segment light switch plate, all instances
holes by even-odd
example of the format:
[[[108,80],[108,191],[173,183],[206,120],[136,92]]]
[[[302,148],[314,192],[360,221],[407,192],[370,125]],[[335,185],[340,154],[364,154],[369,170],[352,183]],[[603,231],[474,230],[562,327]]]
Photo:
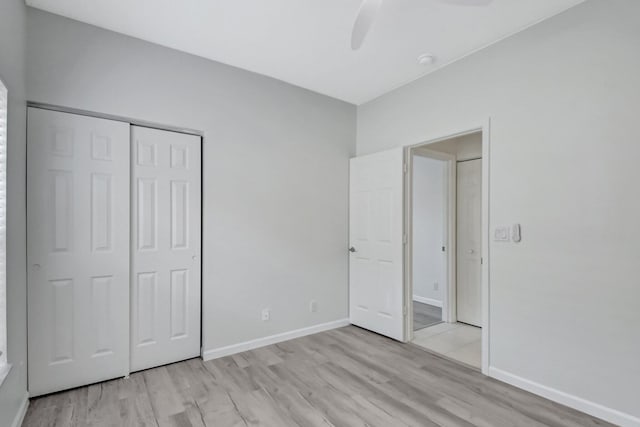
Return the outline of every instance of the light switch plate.
[[[521,241],[521,228],[520,224],[514,224],[512,227],[512,237],[513,241],[517,243]]]
[[[510,240],[510,228],[507,226],[499,226],[495,228],[494,235],[494,241],[498,241],[509,242]]]

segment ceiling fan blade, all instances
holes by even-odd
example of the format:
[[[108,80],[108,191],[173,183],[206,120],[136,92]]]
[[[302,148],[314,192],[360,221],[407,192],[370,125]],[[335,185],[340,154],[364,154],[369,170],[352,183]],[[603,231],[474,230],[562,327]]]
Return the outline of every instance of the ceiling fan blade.
[[[494,0],[439,0],[440,2],[445,3],[456,5],[465,6],[486,6],[490,4]]]
[[[375,20],[383,0],[364,0],[361,5],[353,26],[351,41],[351,46],[352,50],[356,50],[361,47],[367,34],[371,28]]]

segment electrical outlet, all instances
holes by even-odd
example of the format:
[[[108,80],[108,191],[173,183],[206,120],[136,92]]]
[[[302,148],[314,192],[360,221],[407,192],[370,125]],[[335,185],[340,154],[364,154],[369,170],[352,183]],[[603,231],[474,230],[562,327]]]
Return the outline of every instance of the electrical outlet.
[[[262,321],[266,321],[270,320],[270,309],[266,308],[265,307],[262,311]]]
[[[310,305],[310,312],[314,313],[318,311],[318,304],[316,300],[311,300]]]
[[[434,291],[438,291],[439,289],[439,284],[438,282],[434,282],[433,287]]]

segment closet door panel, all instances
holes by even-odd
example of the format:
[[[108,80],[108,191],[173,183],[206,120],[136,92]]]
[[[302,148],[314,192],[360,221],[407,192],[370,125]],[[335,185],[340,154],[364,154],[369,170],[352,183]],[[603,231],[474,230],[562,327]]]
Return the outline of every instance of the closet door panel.
[[[132,212],[132,270],[131,363],[132,371],[140,370],[198,356],[200,355],[200,316],[201,282],[200,274],[201,231],[201,142],[200,137],[142,127],[132,126],[133,179]]]
[[[129,124],[120,122],[34,108],[28,108],[28,175],[27,179],[28,241],[28,303],[29,391],[34,396],[127,375],[129,366],[129,275],[130,169]]]

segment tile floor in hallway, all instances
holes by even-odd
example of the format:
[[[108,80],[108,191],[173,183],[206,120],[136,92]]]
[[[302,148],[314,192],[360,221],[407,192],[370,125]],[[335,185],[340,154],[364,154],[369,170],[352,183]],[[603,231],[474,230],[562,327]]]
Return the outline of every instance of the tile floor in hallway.
[[[421,347],[449,358],[479,369],[481,368],[481,328],[476,327],[460,323],[441,323],[414,332],[414,336],[413,343]]]
[[[422,303],[417,301],[413,301],[413,325],[414,331],[416,331],[442,322],[442,308],[427,304]]]

